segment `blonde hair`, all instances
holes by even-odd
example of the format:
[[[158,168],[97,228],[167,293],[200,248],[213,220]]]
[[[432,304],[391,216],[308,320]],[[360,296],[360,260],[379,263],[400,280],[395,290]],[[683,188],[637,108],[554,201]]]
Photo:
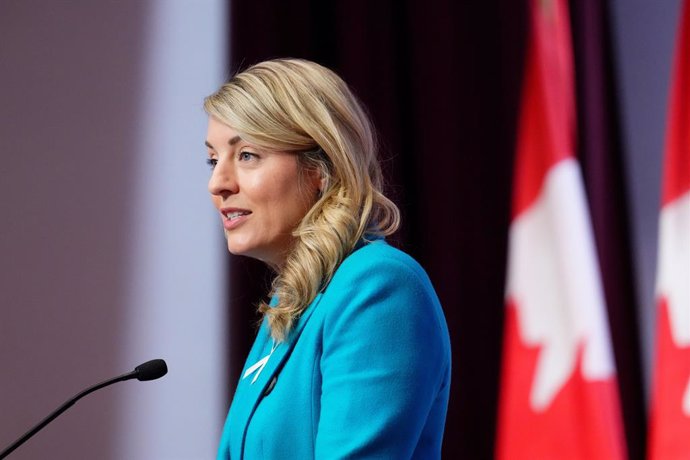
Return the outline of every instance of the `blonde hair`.
[[[273,338],[282,342],[304,310],[327,284],[338,266],[365,235],[388,236],[398,229],[400,218],[399,209],[382,192],[382,173],[377,157],[378,149],[374,130],[364,108],[344,81],[329,69],[310,61],[298,59],[277,59],[259,63],[235,75],[216,92],[205,99],[204,106],[206,112],[236,130],[245,140],[262,148],[298,153],[301,168],[317,168],[325,184],[321,195],[294,231],[295,242],[272,284],[272,294],[278,298],[278,305],[270,306],[263,301],[258,308],[267,319]]]

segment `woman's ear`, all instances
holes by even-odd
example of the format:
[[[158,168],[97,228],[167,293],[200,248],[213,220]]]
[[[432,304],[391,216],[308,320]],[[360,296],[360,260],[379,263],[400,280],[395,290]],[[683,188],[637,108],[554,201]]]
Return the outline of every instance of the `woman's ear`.
[[[312,187],[316,189],[318,196],[321,197],[325,191],[328,185],[328,176],[326,172],[323,165],[320,165],[315,167],[308,169],[308,177],[309,183]]]
[[[330,178],[328,163],[327,158],[322,149],[307,152],[303,158],[304,172],[305,172],[306,184],[316,191],[315,195],[319,198],[325,193],[329,186]]]
[[[325,174],[321,174],[318,184],[318,188],[319,196],[323,196],[323,194],[327,187],[327,182],[328,182],[327,178]]]

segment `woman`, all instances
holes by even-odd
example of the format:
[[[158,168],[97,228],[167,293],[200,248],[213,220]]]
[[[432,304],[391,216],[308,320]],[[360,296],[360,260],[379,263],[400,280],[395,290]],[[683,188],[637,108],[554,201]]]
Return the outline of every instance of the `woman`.
[[[412,259],[383,240],[399,226],[399,209],[381,193],[382,181],[373,129],[364,110],[345,83],[333,72],[313,62],[291,58],[262,62],[240,73],[204,101],[209,117],[207,146],[212,173],[208,187],[222,220],[229,252],[262,260],[275,270],[270,302],[259,305],[264,318],[241,375],[225,425],[218,454],[219,459],[401,458],[439,459],[449,391],[450,348],[447,328],[440,304],[425,271]]]

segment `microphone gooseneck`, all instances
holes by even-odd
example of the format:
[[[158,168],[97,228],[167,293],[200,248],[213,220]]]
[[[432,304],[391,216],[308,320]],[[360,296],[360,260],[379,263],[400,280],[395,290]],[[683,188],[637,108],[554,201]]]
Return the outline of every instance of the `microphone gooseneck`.
[[[115,383],[136,378],[138,381],[145,381],[154,380],[166,375],[168,370],[165,361],[161,359],[155,359],[137,366],[135,370],[104,381],[88,388],[79,393],[67,401],[16,441],[0,453],[0,460],[6,457],[17,448],[52,421],[85,396],[97,390]]]

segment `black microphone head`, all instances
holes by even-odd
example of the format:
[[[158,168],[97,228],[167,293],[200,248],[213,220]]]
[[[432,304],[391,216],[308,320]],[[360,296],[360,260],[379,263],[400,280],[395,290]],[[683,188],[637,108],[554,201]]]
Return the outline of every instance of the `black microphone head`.
[[[140,365],[135,368],[136,378],[140,381],[145,381],[154,380],[159,378],[167,374],[168,370],[167,366],[165,361],[161,359],[155,359],[144,363]]]

